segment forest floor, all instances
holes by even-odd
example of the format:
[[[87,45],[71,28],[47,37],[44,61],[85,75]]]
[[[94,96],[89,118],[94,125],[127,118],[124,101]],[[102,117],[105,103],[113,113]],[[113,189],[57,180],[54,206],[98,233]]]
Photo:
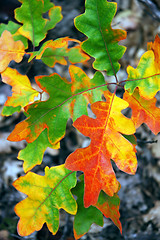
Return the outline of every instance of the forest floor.
[[[137,173],[133,176],[128,175],[120,171],[114,166],[118,180],[122,186],[119,195],[121,200],[120,211],[123,230],[122,236],[116,226],[108,219],[104,218],[104,226],[100,227],[93,224],[88,233],[80,239],[87,240],[160,240],[160,135],[155,136],[146,125],[142,125],[136,132],[137,142],[137,148],[138,168]],[[25,146],[26,142],[10,142],[6,140],[8,136],[18,122],[24,119],[23,113],[17,113],[10,117],[4,117],[0,115],[0,240],[15,240],[19,239],[36,240],[73,240],[73,217],[61,211],[60,229],[55,236],[51,235],[45,224],[41,231],[38,231],[27,237],[22,237],[18,236],[16,228],[18,218],[14,212],[14,205],[22,199],[22,195],[13,188],[12,182],[20,176],[24,174],[21,161],[17,159],[18,151]],[[147,42],[154,41],[156,34],[160,34],[160,8],[159,1],[150,1],[152,4],[148,6],[141,0],[117,0],[118,6],[118,10],[113,23],[114,28],[121,28],[127,31],[127,39],[120,43],[127,47],[127,50],[120,62],[123,68],[117,73],[120,80],[126,79],[127,74],[125,69],[129,65],[136,67],[142,54],[147,50]],[[67,156],[79,146],[87,144],[87,140],[76,132],[69,121],[68,124],[65,137],[61,142],[61,150],[46,149],[42,165],[33,169],[36,173],[41,174],[47,164],[49,167],[64,163]],[[84,0],[78,0],[74,1],[70,0],[56,0],[54,3],[62,6],[64,18],[55,28],[49,32],[47,39],[55,39],[59,37],[67,36],[81,40],[86,38],[74,28],[73,19],[84,11]],[[35,74],[47,74],[49,70],[44,64],[35,61],[31,68],[27,63],[27,59],[24,60],[20,70],[25,73],[30,68],[28,75],[33,83]],[[7,0],[11,11],[7,11],[0,0],[0,21],[3,22],[13,19],[13,12],[14,6],[18,6],[16,0]],[[2,111],[3,105],[8,97],[11,93],[11,88],[0,81],[0,112]],[[57,65],[52,70],[59,73],[63,77],[67,75],[67,67]],[[89,63],[81,66],[87,74],[93,76],[93,71]],[[157,104],[160,104],[160,97],[157,93]],[[17,64],[11,63],[11,67],[17,67]]]

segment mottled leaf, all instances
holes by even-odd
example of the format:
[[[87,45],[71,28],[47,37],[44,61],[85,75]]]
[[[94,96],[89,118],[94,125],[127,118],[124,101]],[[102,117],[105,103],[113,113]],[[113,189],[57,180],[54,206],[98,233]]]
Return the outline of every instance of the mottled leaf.
[[[103,75],[99,72],[96,72],[93,78],[91,79],[87,76],[85,72],[79,69],[78,67],[74,66],[70,66],[69,71],[72,80],[72,84],[71,89],[73,94],[74,93],[76,95],[73,100],[71,104],[71,116],[74,122],[74,120],[75,120],[83,114],[88,114],[86,105],[87,106],[89,103],[91,104],[96,101],[101,100],[101,98],[104,88],[95,88],[102,85],[106,87],[105,82]],[[89,91],[90,88],[94,88],[97,90],[95,91],[93,90]],[[84,93],[82,94],[80,93],[84,91]]]
[[[148,100],[145,99],[140,96],[139,93],[138,89],[135,89],[134,93],[131,96],[126,90],[123,97],[124,101],[125,99],[129,104],[129,105],[132,110],[132,119],[134,123],[136,128],[138,128],[142,123],[146,123],[153,133],[156,135],[160,132],[160,108],[156,107],[156,98],[155,98]]]
[[[36,77],[36,81],[40,88],[44,91],[48,93],[50,97],[47,101],[42,102],[38,101],[24,108],[29,117],[25,120],[16,125],[14,130],[8,138],[11,141],[19,141],[24,139],[28,142],[32,142],[39,136],[42,131],[46,128],[48,129],[48,134],[49,140],[53,146],[61,140],[65,133],[66,125],[68,118],[72,116],[73,120],[79,117],[82,111],[87,113],[87,104],[94,102],[94,94],[92,98],[92,91],[88,91],[88,88],[96,87],[102,82],[105,86],[104,78],[102,74],[97,72],[92,80],[79,68],[75,66],[70,66],[70,73],[72,81],[70,82],[63,79],[57,74],[53,74],[49,76],[42,76]],[[96,98],[101,95],[100,89]]]
[[[154,52],[155,58],[155,65],[157,72],[159,72],[160,74],[160,67],[159,63],[160,59],[160,37],[157,35],[156,34],[155,41],[153,43],[151,42],[147,44],[147,48],[148,50],[152,50]]]
[[[99,197],[98,201],[95,206],[103,213],[106,218],[110,218],[113,222],[119,229],[122,235],[122,228],[121,223],[119,219],[120,217],[119,208],[120,204],[120,200],[118,195],[116,192],[112,197],[107,195],[105,192],[101,191]]]
[[[85,181],[84,206],[87,207],[91,205],[96,205],[100,191],[103,190],[107,195],[112,196],[117,192],[118,188],[118,182],[117,180],[111,164],[111,159],[115,162],[118,168],[125,172],[129,174],[134,174],[136,170],[137,166],[137,161],[135,153],[135,149],[133,145],[125,138],[121,134],[131,135],[135,132],[135,128],[133,123],[131,119],[125,117],[121,112],[124,109],[128,107],[128,103],[108,91],[104,93],[107,102],[97,102],[92,104],[91,108],[93,112],[98,118],[94,119],[84,115],[79,118],[75,121],[73,125],[83,134],[91,138],[91,144],[86,148],[78,149],[67,158],[65,165],[68,169],[75,171],[84,171]]]
[[[143,54],[138,65],[136,69],[130,66],[129,65],[127,69],[128,75],[128,80],[125,85],[125,88],[131,95],[137,87],[141,96],[146,99],[152,99],[160,89],[160,69],[159,65],[160,57],[159,51],[160,47],[160,41],[158,37],[157,36],[154,43],[149,45],[152,50],[150,50]]]
[[[90,227],[94,222],[98,225],[103,226],[103,220],[102,215],[103,213],[105,217],[110,218],[119,229],[122,234],[122,228],[121,224],[119,220],[120,215],[119,210],[120,200],[116,192],[113,197],[111,197],[106,194],[102,191],[101,191],[99,196],[98,201],[94,206],[91,206],[87,208],[84,207],[83,199],[84,191],[84,178],[82,174],[80,177],[81,183],[80,181],[72,191],[72,193],[78,197],[77,202],[78,207],[77,212],[74,218],[74,223],[73,227],[74,233],[75,238],[78,239],[83,236],[83,235],[89,231]],[[120,188],[120,184],[119,187],[118,192]]]
[[[46,167],[45,170],[45,176],[41,176],[36,174],[32,172],[27,173],[25,176],[21,177],[14,182],[13,185],[16,189],[24,193],[29,197],[20,202],[15,206],[15,210],[16,214],[20,217],[18,224],[18,231],[19,235],[24,236],[30,235],[32,233],[41,229],[45,221],[49,230],[54,234],[58,231],[59,223],[59,209],[63,209],[71,214],[76,214],[77,208],[76,202],[73,197],[70,191],[76,184],[76,174],[64,168],[64,164],[59,166],[50,168]]]

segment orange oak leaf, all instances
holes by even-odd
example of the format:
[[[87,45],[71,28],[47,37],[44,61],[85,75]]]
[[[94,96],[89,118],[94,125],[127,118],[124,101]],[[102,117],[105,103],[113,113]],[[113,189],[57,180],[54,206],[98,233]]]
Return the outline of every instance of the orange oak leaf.
[[[120,220],[119,221],[120,215],[119,210],[120,200],[117,193],[116,193],[111,197],[107,196],[103,191],[101,191],[98,201],[95,206],[101,211],[106,218],[110,218],[119,229],[122,235],[122,226]],[[120,189],[120,184],[119,187]]]
[[[35,97],[39,95],[39,92],[32,88],[31,84],[27,76],[25,75],[20,74],[16,69],[8,68],[0,75],[2,76],[2,80],[3,82],[12,86],[12,91],[13,93],[11,97],[8,97],[8,100],[5,102],[5,106],[10,106],[14,107],[21,106],[23,107],[27,105],[31,102],[33,102]]]
[[[131,135],[135,132],[135,128],[132,120],[127,118],[121,113],[122,109],[128,108],[128,103],[125,101],[117,97],[113,94],[108,91],[103,93],[106,99],[106,102],[100,101],[101,102],[96,102],[91,105],[91,109],[97,118],[95,119],[89,117],[84,115],[79,118],[75,121],[73,125],[83,134],[91,138],[91,144],[86,148],[78,149],[67,158],[65,165],[67,168],[73,171],[83,171],[85,178],[84,207],[88,207],[91,205],[96,205],[100,191],[103,190],[107,195],[112,196],[117,192],[119,185],[112,167],[110,159],[112,159],[121,170],[129,174],[135,174],[137,166],[137,161],[135,153],[135,149],[133,145],[125,138],[121,134]]]
[[[25,54],[25,48],[22,42],[20,41],[14,41],[12,36],[10,32],[6,30],[2,33],[2,34],[0,38],[0,72],[3,72],[8,66],[8,65],[12,59],[13,60],[19,63],[22,59],[24,54]]]
[[[153,99],[149,100],[147,100],[141,97],[139,93],[138,89],[137,87],[132,95],[130,95],[126,90],[123,97],[124,100],[128,102],[130,107],[132,110],[132,119],[135,124],[135,127],[138,128],[142,123],[146,123],[153,133],[156,135],[160,132],[160,108],[156,107],[156,101],[157,101],[155,97]]]

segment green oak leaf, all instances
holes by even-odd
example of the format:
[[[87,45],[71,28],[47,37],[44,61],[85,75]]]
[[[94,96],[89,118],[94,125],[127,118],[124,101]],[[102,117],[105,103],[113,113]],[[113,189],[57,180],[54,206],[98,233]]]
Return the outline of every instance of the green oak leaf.
[[[23,166],[24,172],[28,172],[30,170],[36,165],[40,165],[42,161],[44,153],[47,147],[54,148],[59,148],[59,145],[55,146],[52,145],[49,141],[47,135],[47,129],[45,129],[34,142],[30,143],[27,144],[26,148],[22,149],[19,153],[17,158],[24,161]]]
[[[49,76],[40,76],[36,77],[36,81],[41,89],[49,94],[49,99],[45,101],[38,101],[25,107],[25,111],[29,117],[27,119],[17,124],[14,130],[7,139],[13,141],[19,141],[23,139],[30,143],[34,141],[40,134],[46,127],[47,129],[48,139],[52,145],[56,145],[63,137],[65,133],[67,120],[71,117],[74,120],[80,116],[83,111],[83,114],[87,114],[87,105],[93,102],[99,98],[101,101],[102,88],[96,89],[96,96],[93,94],[94,90],[87,91],[88,89],[93,88],[102,84],[106,87],[103,75],[99,72],[96,72],[92,80],[79,68],[72,65],[70,68],[71,82],[61,78],[58,74],[53,74]]]
[[[125,51],[125,47],[118,45],[119,41],[126,38],[126,32],[122,30],[112,29],[111,24],[113,18],[116,12],[116,3],[112,3],[105,0],[86,0],[85,9],[86,7],[85,13],[75,18],[75,25],[78,30],[86,35],[89,38],[81,44],[82,48],[86,53],[95,58],[93,65],[94,68],[101,71],[106,70],[108,75],[115,75],[120,67],[119,60],[123,55]]]
[[[44,0],[46,1],[40,0],[20,0],[21,4],[22,3],[21,7],[17,8],[15,11],[15,17],[18,22],[19,22],[24,24],[19,28],[19,33],[30,40],[31,40],[34,46],[38,46],[40,42],[44,39],[46,35],[48,30],[54,28],[57,23],[62,19],[61,11],[61,7],[54,6],[54,4],[51,4],[49,0]],[[43,18],[42,15],[49,10],[49,19]]]

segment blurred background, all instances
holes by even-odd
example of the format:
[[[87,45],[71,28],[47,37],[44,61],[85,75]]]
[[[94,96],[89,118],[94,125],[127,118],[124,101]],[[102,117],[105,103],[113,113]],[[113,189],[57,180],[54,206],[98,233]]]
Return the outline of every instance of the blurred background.
[[[155,136],[146,125],[142,125],[136,132],[137,142],[137,147],[138,169],[135,176],[130,176],[120,171],[114,166],[118,179],[122,185],[119,194],[121,201],[120,210],[123,229],[123,236],[109,219],[104,219],[104,227],[93,225],[88,233],[80,239],[90,240],[160,240],[160,136]],[[22,237],[18,236],[16,228],[18,218],[14,212],[14,205],[24,197],[21,193],[17,192],[12,185],[12,182],[20,176],[24,174],[22,166],[23,162],[17,159],[18,151],[26,146],[25,141],[19,142],[12,142],[6,141],[7,137],[14,128],[17,123],[25,118],[23,113],[16,113],[9,117],[4,117],[0,115],[0,240],[14,240],[18,239],[37,240],[70,240],[74,239],[72,227],[73,225],[73,217],[61,211],[60,229],[55,236],[51,235],[45,224],[42,230],[27,237]],[[127,47],[127,50],[120,62],[122,67],[118,74],[119,81],[127,78],[126,67],[129,65],[136,67],[142,54],[147,50],[147,42],[154,41],[156,34],[160,34],[160,0],[117,0],[118,7],[116,16],[112,23],[112,28],[121,28],[127,31],[127,39],[121,43]],[[59,37],[68,36],[83,41],[86,37],[75,29],[73,19],[78,15],[84,12],[85,0],[54,0],[55,5],[62,7],[63,20],[52,30],[50,30],[45,40],[54,39]],[[42,165],[34,168],[33,171],[41,175],[46,165],[50,167],[64,163],[67,156],[78,147],[84,147],[89,144],[89,140],[75,131],[69,119],[66,131],[66,136],[61,142],[61,150],[46,149]],[[63,77],[68,77],[68,68],[57,64],[52,70],[40,61],[36,60],[31,65],[27,63],[28,58],[25,56],[22,62],[19,65],[11,61],[10,66],[17,69],[23,74],[27,74],[34,85],[34,75],[42,75],[57,72]],[[21,3],[16,0],[0,0],[0,23],[7,24],[9,20],[17,22],[14,18],[14,9],[20,7]],[[0,113],[7,98],[11,94],[11,87],[5,84],[0,79]],[[90,62],[80,65],[89,76],[93,76],[93,70]],[[159,106],[160,98],[158,92],[157,97],[157,106]],[[30,52],[33,49],[29,47]],[[112,77],[108,80],[112,81]]]

